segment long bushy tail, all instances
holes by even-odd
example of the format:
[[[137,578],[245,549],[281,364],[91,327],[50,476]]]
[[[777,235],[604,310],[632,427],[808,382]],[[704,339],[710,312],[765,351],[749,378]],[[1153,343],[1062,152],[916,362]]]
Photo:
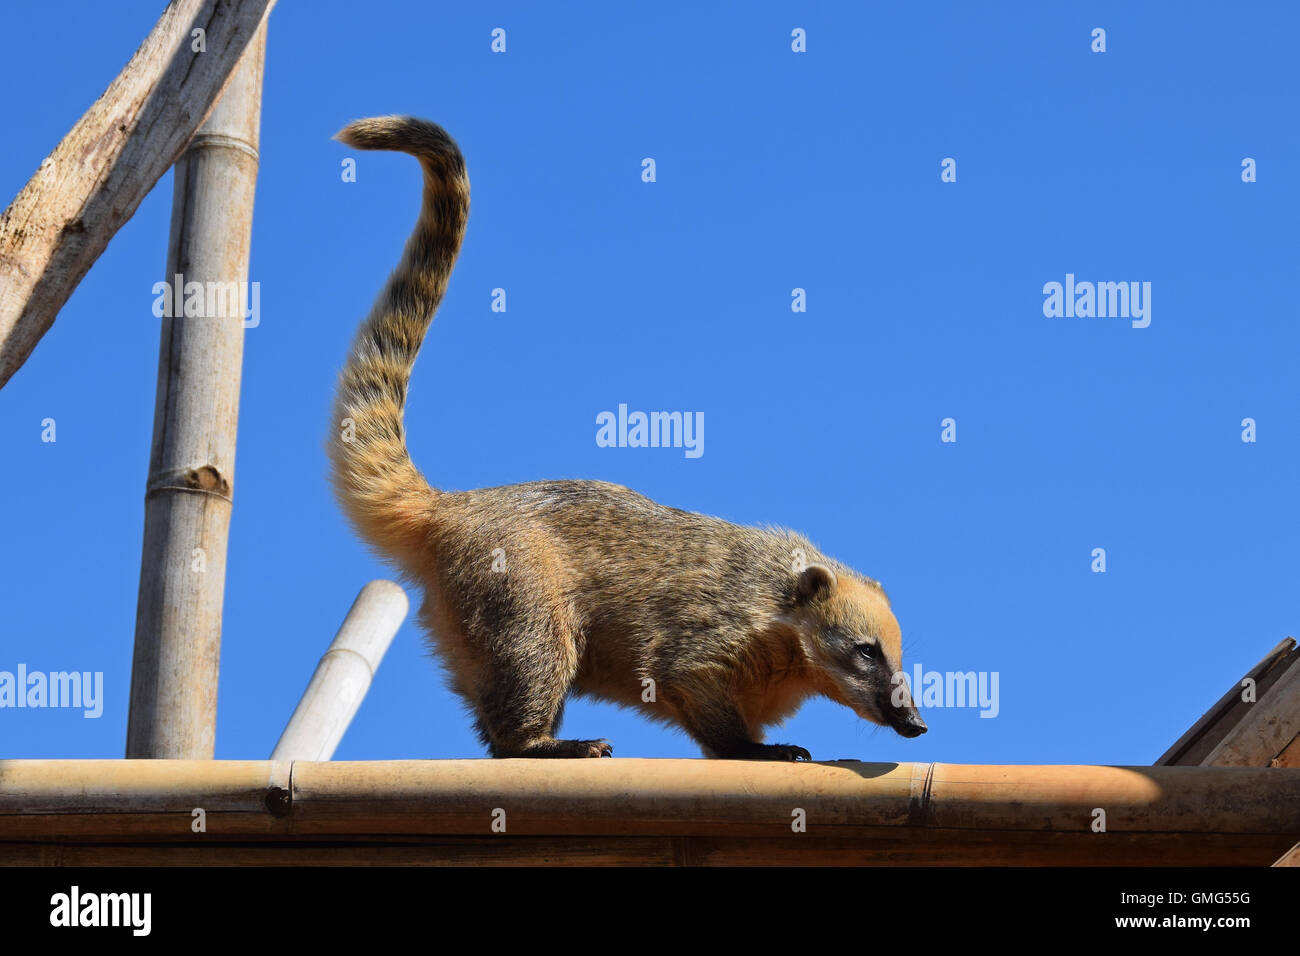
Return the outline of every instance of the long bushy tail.
[[[462,155],[454,140],[438,125],[412,117],[392,116],[359,120],[346,126],[335,138],[357,149],[404,151],[419,158],[424,174],[423,203],[419,218],[398,265],[358,331],[337,388],[330,448],[336,496],[359,533],[375,548],[408,566],[425,544],[438,494],[412,464],[405,440],[403,414],[411,370],[434,314],[443,296],[464,235],[469,207],[469,184]]]

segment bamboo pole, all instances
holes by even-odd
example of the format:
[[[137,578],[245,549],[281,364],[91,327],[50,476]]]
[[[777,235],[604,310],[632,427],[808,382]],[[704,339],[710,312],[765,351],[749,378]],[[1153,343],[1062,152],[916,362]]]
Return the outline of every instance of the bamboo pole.
[[[409,603],[404,590],[392,581],[374,580],[361,590],[329,648],[320,660],[306,690],[271,755],[271,760],[330,760],[370,687],[375,672],[408,611]]]
[[[120,73],[57,146],[0,217],[0,388],[25,362],[83,276],[160,177],[172,165],[219,98],[250,39],[276,0],[172,0],[147,38]],[[196,50],[195,28],[204,29],[204,52]]]
[[[68,865],[178,864],[349,865],[507,864],[740,865],[798,864],[1089,865],[1270,865],[1300,838],[1300,770],[1172,767],[970,766],[939,764],[785,764],[743,761],[625,760],[612,761],[480,760],[378,762],[0,761],[0,863]],[[798,811],[806,822],[802,832],[791,826]],[[1105,811],[1105,828],[1095,829],[1098,808]]]
[[[204,808],[208,831],[228,837],[275,838],[460,836],[491,837],[494,812],[505,812],[504,832],[517,836],[667,836],[800,838],[790,824],[795,810],[804,812],[808,832],[845,839],[930,832],[995,842],[1029,834],[1043,846],[1074,836],[1103,856],[1108,840],[1181,838],[1195,850],[1196,839],[1213,837],[1247,846],[1258,836],[1273,847],[1266,866],[1300,838],[1300,769],[1204,767],[990,766],[918,763],[786,763],[690,760],[536,760],[372,761],[374,762],[25,760],[0,761],[0,842],[37,838],[189,839],[193,808]],[[1104,828],[1097,830],[1097,810],[1104,810]]]
[[[145,518],[126,752],[127,757],[211,758],[214,752],[217,685],[228,530],[231,510],[244,321],[242,296],[228,293],[247,284],[266,32],[264,22],[246,51],[224,95],[176,165],[167,271],[173,299],[186,314],[163,318],[153,438],[145,502]],[[197,307],[191,313],[189,291],[201,282]]]

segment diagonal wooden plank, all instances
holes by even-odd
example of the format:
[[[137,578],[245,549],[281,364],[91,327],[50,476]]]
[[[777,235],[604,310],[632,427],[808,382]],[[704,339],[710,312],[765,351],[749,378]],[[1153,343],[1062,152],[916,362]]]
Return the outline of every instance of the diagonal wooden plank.
[[[1289,660],[1287,668],[1236,724],[1201,762],[1208,766],[1263,767],[1274,765],[1276,759],[1300,734],[1300,656]]]
[[[276,0],[172,0],[147,38],[120,73],[60,143],[0,217],[0,388],[24,363],[87,271],[159,178],[174,163],[222,93],[246,46]],[[203,51],[196,50],[195,29],[203,30]]]
[[[1253,681],[1256,700],[1260,700],[1284,672],[1300,659],[1300,653],[1293,638],[1287,637],[1277,645],[1214,705],[1155,762],[1156,766],[1198,766],[1247,715],[1254,704],[1242,700],[1243,686],[1247,680]]]

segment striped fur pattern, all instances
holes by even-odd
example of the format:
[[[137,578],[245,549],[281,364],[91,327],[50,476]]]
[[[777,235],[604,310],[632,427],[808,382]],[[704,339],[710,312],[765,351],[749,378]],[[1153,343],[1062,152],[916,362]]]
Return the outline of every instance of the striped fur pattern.
[[[378,549],[409,562],[422,548],[437,495],[412,463],[405,441],[403,413],[412,368],[432,318],[442,299],[465,232],[469,206],[469,183],[460,149],[439,125],[408,117],[390,116],[355,121],[339,132],[335,139],[359,149],[404,151],[418,157],[424,173],[424,195],[420,214],[403,256],[357,334],[338,386],[333,419],[340,431],[340,439],[329,442],[337,497],[361,535]]]

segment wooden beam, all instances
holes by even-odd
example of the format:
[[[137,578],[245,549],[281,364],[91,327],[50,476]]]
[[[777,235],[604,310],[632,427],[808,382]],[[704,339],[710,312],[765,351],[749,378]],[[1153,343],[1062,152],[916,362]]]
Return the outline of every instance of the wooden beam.
[[[253,206],[257,174],[261,92],[267,28],[264,21],[247,47],[230,84],[176,166],[166,279],[172,303],[184,303],[181,314],[163,310],[153,435],[145,498],[145,516],[126,748],[127,757],[210,758],[214,755],[217,691],[227,545],[234,481],[234,467]],[[196,308],[190,309],[190,287],[197,290]]]
[[[399,585],[386,579],[369,582],[361,591],[329,648],[320,660],[306,690],[271,755],[271,760],[330,760],[369,688],[375,672],[409,609],[408,597]]]
[[[1203,760],[1204,765],[1246,767],[1273,766],[1278,757],[1300,736],[1300,655],[1295,656],[1267,690]]]
[[[172,0],[152,31],[114,81],[68,133],[0,217],[0,388],[25,361],[84,275],[163,173],[175,162],[224,89],[242,53],[276,0]],[[203,29],[206,52],[195,51],[194,29]]]
[[[1276,646],[1239,681],[1156,761],[1155,766],[1191,766],[1204,765],[1209,757],[1234,731],[1285,673],[1300,664],[1300,652],[1294,639],[1288,636]],[[1244,686],[1248,680],[1254,683],[1254,702],[1243,700]]]
[[[1285,854],[1276,861],[1272,866],[1279,867],[1300,867],[1300,843],[1298,843]]]
[[[0,862],[351,862],[419,862],[933,863],[1126,865],[1227,864],[1268,866],[1300,838],[1300,770],[1251,768],[1010,766],[614,759],[610,760],[473,760],[380,762],[0,761]],[[204,832],[192,829],[201,808]],[[1102,810],[1105,830],[1093,831]]]
[[[1276,836],[1260,836],[1112,835],[1103,844],[1092,836],[1058,834],[1049,841],[1041,834],[1006,831],[982,834],[965,831],[934,830],[830,837],[810,833],[794,839],[742,836],[698,836],[630,837],[608,836],[518,837],[503,834],[487,837],[416,835],[400,838],[287,838],[254,842],[212,834],[182,842],[104,841],[74,838],[40,842],[0,842],[0,866],[59,866],[531,866],[1018,866],[1195,867],[1208,865],[1263,867],[1279,850]]]
[[[1272,761],[1271,766],[1290,768],[1300,768],[1300,736],[1298,736]]]

